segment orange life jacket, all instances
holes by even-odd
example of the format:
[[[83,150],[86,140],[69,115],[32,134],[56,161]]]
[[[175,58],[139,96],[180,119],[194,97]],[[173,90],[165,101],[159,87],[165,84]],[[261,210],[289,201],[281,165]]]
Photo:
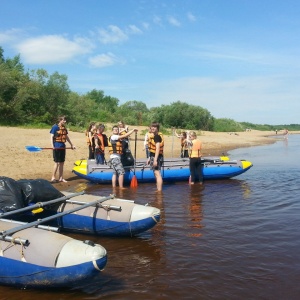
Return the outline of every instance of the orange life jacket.
[[[109,153],[111,154],[115,153],[118,154],[122,154],[123,151],[122,142],[119,140],[116,141],[116,140],[111,141],[111,137],[109,137],[108,140],[108,145]]]
[[[59,125],[59,130],[54,134],[54,138],[53,138],[55,142],[60,142],[65,143],[67,138],[67,129],[63,126]]]
[[[104,152],[104,146],[105,148],[104,143],[104,139],[102,134],[96,134],[95,137],[98,141],[98,145],[100,150],[102,151],[100,152]]]
[[[192,146],[190,152],[190,158],[197,158],[202,156],[201,152],[201,148],[202,144],[200,140],[196,139],[192,141]]]

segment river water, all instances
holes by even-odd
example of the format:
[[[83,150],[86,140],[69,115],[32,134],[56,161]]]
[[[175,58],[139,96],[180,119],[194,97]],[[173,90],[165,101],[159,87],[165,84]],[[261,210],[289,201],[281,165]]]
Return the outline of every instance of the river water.
[[[137,189],[128,189],[117,195],[141,204],[147,203],[162,209],[162,220],[157,226],[135,238],[104,238],[71,234],[71,236],[80,239],[90,239],[104,246],[108,252],[108,263],[106,269],[94,280],[87,282],[78,282],[77,288],[54,290],[22,290],[11,287],[0,287],[0,299],[44,300],[53,299],[73,300],[82,299],[234,299],[300,299],[300,164],[299,155],[300,135],[290,135],[288,140],[279,140],[274,144],[235,150],[230,152],[231,159],[248,159],[255,165],[248,171],[234,179],[218,181],[208,181],[202,186],[189,186],[187,182],[164,185],[163,194],[156,194],[154,184],[139,185]],[[76,187],[76,191],[83,190],[96,195],[106,196],[112,192],[109,186],[81,184]]]

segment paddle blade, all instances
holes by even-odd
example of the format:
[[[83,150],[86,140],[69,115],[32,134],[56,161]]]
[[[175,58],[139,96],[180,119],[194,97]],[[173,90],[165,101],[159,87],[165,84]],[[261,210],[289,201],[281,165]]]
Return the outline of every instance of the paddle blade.
[[[130,185],[131,188],[136,188],[138,185],[137,179],[135,175],[132,177],[132,179]]]
[[[39,152],[43,149],[42,148],[35,146],[25,146],[26,149],[30,152]]]

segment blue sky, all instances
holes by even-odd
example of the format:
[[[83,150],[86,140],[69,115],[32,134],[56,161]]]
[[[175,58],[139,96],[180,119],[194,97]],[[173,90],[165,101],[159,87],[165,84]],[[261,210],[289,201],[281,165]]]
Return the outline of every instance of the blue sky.
[[[79,93],[85,93],[94,89],[103,90],[106,95],[117,97],[122,105],[126,101],[135,100],[144,102],[148,108],[178,101],[185,102],[205,108],[216,118],[226,118],[260,124],[299,124],[300,99],[300,1],[296,0],[277,1],[271,0],[92,0],[1,0],[0,19],[0,45],[4,50],[4,56],[11,58],[19,53],[26,69],[44,68],[51,74],[56,71],[67,76],[70,89]]]

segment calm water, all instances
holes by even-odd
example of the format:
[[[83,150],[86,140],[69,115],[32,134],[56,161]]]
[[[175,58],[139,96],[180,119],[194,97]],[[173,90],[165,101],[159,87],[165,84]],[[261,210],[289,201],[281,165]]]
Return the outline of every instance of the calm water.
[[[139,185],[136,190],[130,189],[124,191],[122,196],[142,204],[148,203],[162,209],[162,220],[155,228],[135,238],[107,238],[87,237],[101,244],[108,250],[109,260],[107,267],[94,281],[86,283],[79,282],[76,289],[65,289],[53,291],[18,290],[10,287],[0,287],[0,299],[73,299],[207,299],[300,299],[300,163],[299,154],[300,136],[292,135],[287,141],[281,140],[272,145],[240,149],[230,152],[231,159],[246,159],[253,162],[254,167],[244,174],[230,180],[205,182],[204,187],[196,186],[191,187],[186,183],[178,183],[164,186],[163,195],[156,195],[154,185]],[[103,196],[112,193],[109,186],[81,184],[76,189]],[[87,239],[86,235],[71,235],[80,239]]]

